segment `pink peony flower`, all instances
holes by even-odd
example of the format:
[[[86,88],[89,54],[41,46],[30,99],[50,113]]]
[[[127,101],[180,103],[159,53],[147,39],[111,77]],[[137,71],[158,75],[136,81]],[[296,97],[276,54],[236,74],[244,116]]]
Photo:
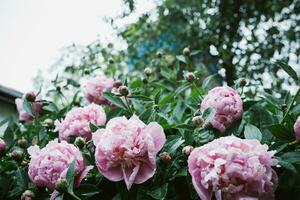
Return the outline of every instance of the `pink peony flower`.
[[[82,108],[74,108],[66,114],[66,115],[65,119],[61,122],[57,120],[55,121],[56,131],[59,131],[59,136],[60,140],[62,140],[69,141],[71,136],[75,137],[80,136],[85,138],[89,140],[92,138],[92,132],[91,132],[89,124],[91,123],[97,126],[102,125],[104,125],[106,121],[106,115],[104,109],[100,106],[93,103],[89,105]]]
[[[35,117],[26,112],[24,108],[23,107],[23,100],[25,98],[25,94],[23,98],[23,99],[17,98],[15,101],[17,109],[19,113],[19,118],[20,120],[29,121],[33,121]],[[42,104],[43,103],[37,101],[40,101],[42,99],[40,95],[39,95],[35,97],[35,102],[32,103],[33,110],[34,110],[36,115],[39,115],[41,110]]]
[[[84,89],[84,95],[86,99],[87,99],[89,103],[95,103],[100,105],[106,103],[106,99],[103,96],[103,92],[108,91],[109,91],[113,88],[114,80],[111,78],[110,78],[103,76],[97,76],[88,81]]]
[[[4,140],[0,138],[0,152],[3,152],[5,149],[6,148],[6,144]]]
[[[268,151],[268,146],[260,144],[257,140],[242,139],[232,136],[223,137],[215,140],[203,146],[194,149],[189,156],[188,161],[189,172],[192,177],[192,181],[195,189],[202,200],[210,200],[214,191],[217,200],[224,199],[228,199],[233,200],[237,199],[262,198],[272,198],[277,185],[277,176],[275,172],[271,167],[277,164],[277,160],[273,158],[275,151]]]
[[[50,189],[50,190],[54,190],[56,181],[60,178],[65,178],[66,173],[71,163],[75,160],[75,171],[76,175],[74,184],[78,187],[81,181],[92,167],[90,166],[85,166],[81,152],[73,145],[63,141],[60,144],[56,138],[55,140],[51,141],[42,149],[35,145],[28,148],[28,153],[30,154],[31,158],[28,169],[28,173],[29,177],[33,183],[40,187],[46,187]]]
[[[216,87],[209,91],[207,96],[205,96],[205,97],[201,104],[200,109],[202,113],[208,108],[210,107],[214,109],[215,111],[215,116],[210,122],[214,128],[218,129],[219,131],[224,132],[226,128],[230,127],[230,126],[233,122],[242,118],[243,110],[243,103],[241,98],[235,90],[230,87],[225,86],[223,87]]]
[[[164,132],[161,126],[157,122],[152,122],[147,125],[142,122],[138,117],[134,115],[129,120],[125,117],[117,117],[110,120],[107,124],[105,129],[100,129],[93,134],[93,141],[96,147],[95,156],[96,162],[98,169],[105,177],[111,181],[117,181],[124,180],[129,191],[133,183],[140,184],[146,181],[153,176],[156,170],[156,156],[163,146],[166,140]]]
[[[296,121],[294,125],[294,129],[295,135],[297,141],[300,142],[300,116],[299,116]]]

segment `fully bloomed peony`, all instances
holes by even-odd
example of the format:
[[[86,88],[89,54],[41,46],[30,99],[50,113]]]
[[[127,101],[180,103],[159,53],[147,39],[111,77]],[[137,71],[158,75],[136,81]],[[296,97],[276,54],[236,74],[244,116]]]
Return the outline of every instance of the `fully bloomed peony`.
[[[56,139],[51,141],[42,149],[35,145],[28,148],[28,153],[30,154],[31,158],[28,169],[28,173],[29,177],[33,183],[40,187],[46,187],[50,189],[50,190],[54,190],[56,181],[60,178],[65,178],[66,173],[71,163],[75,160],[75,186],[79,186],[81,181],[92,167],[90,166],[85,166],[82,154],[75,146],[64,141],[60,142]]]
[[[241,139],[234,136],[227,136],[215,140],[203,146],[194,149],[188,159],[189,172],[192,177],[192,181],[195,189],[202,200],[210,200],[214,191],[217,200],[224,199],[233,200],[251,198],[267,199],[273,197],[277,184],[277,176],[275,172],[271,167],[277,164],[277,160],[273,158],[275,151],[268,151],[268,146],[260,144],[258,140]]]
[[[129,120],[125,117],[117,117],[110,120],[107,124],[105,129],[100,129],[93,134],[93,141],[96,146],[95,157],[98,169],[105,177],[111,181],[117,181],[124,180],[128,190],[131,188],[132,184],[140,184],[146,181],[153,176],[156,170],[156,156],[163,146],[166,140],[164,132],[161,126],[157,122],[152,122],[147,125],[142,122],[138,117],[134,115]]]
[[[296,121],[294,125],[294,129],[296,140],[300,142],[300,116],[299,116]]]
[[[23,99],[17,98],[15,101],[16,106],[19,113],[19,119],[25,121],[30,121],[34,120],[34,116],[26,112],[23,106],[23,100],[25,98],[25,94],[23,98]],[[42,104],[41,102],[38,102],[42,99],[40,95],[37,95],[34,102],[32,104],[33,109],[36,115],[39,115],[41,110]]]
[[[97,76],[88,81],[84,88],[84,95],[86,99],[87,99],[89,103],[95,103],[101,105],[101,104],[105,104],[107,103],[105,98],[103,96],[103,92],[108,91],[109,91],[113,88],[114,82],[114,80],[105,76]]]
[[[74,108],[66,114],[66,116],[64,120],[60,122],[61,121],[56,120],[55,123],[56,127],[56,131],[59,131],[59,136],[60,140],[70,141],[70,137],[76,137],[80,136],[85,138],[89,141],[92,137],[92,133],[90,129],[90,123],[91,123],[97,126],[102,125],[104,125],[106,121],[106,115],[104,109],[100,106],[93,103],[81,108]]]
[[[226,128],[230,127],[230,126],[233,122],[242,118],[243,110],[243,103],[241,98],[237,92],[233,89],[230,87],[225,86],[223,87],[216,87],[209,91],[207,95],[204,99],[201,104],[200,109],[202,113],[208,108],[213,108],[215,111],[215,116],[210,122],[214,128],[218,129],[219,131],[224,132]]]

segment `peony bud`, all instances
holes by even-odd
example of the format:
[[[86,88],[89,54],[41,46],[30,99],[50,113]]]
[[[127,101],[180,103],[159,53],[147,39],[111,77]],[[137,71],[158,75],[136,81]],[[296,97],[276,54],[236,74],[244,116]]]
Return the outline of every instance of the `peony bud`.
[[[171,160],[172,159],[169,153],[168,152],[164,152],[160,154],[160,159],[163,163],[168,164]]]
[[[36,96],[34,92],[28,92],[27,94],[26,92],[25,99],[30,102],[34,102],[36,100]]]
[[[184,76],[185,80],[187,80],[189,82],[193,82],[195,78],[194,74],[190,72],[186,73]]]
[[[162,52],[157,52],[156,55],[159,59],[160,58],[162,57]]]
[[[27,140],[23,137],[17,141],[17,145],[23,148],[26,147],[27,143]]]
[[[189,156],[191,152],[192,152],[194,148],[193,147],[189,145],[190,146],[186,146],[182,149],[182,153],[186,155],[187,156]]]
[[[27,190],[22,194],[21,199],[22,200],[32,200],[35,196],[36,195],[32,192],[34,191],[28,190]]]
[[[204,119],[200,116],[195,116],[195,118],[194,116],[192,120],[193,124],[201,126],[204,124]]]
[[[144,69],[144,72],[146,76],[150,76],[152,73],[152,69],[148,67]]]
[[[21,161],[23,159],[24,153],[22,151],[18,150],[14,150],[14,151],[10,153],[10,155],[13,159],[17,161]]]
[[[82,149],[84,147],[85,143],[85,139],[82,137],[76,137],[74,144],[80,149]]]
[[[190,49],[187,47],[186,46],[183,50],[183,54],[186,56],[189,56],[190,54]]]
[[[5,152],[6,146],[6,144],[4,140],[0,138],[0,153],[1,153]]]
[[[203,126],[203,128],[208,129],[212,129],[213,127],[211,123],[209,122],[205,123]]]
[[[67,180],[63,178],[59,178],[61,179],[58,179],[55,185],[55,189],[60,192],[62,193],[67,191],[68,185]]]
[[[127,96],[129,94],[128,87],[126,86],[120,86],[119,89],[119,93],[123,96]]]
[[[44,120],[43,123],[44,126],[48,126],[48,127],[52,125],[53,125],[53,120],[49,118],[48,118]]]
[[[238,83],[240,87],[244,87],[247,83],[247,79],[243,77],[239,79],[238,82]]]
[[[120,80],[116,80],[115,82],[114,80],[113,87],[118,88],[122,85],[122,81]]]

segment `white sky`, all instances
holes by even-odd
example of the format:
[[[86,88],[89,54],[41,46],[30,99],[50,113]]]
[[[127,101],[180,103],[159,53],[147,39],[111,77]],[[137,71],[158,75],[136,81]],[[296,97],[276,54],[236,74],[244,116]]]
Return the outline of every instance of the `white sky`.
[[[37,73],[38,69],[44,70],[48,69],[55,61],[59,54],[59,49],[72,43],[81,44],[87,44],[95,40],[99,36],[108,40],[114,40],[109,36],[113,33],[111,27],[102,20],[103,17],[111,17],[121,14],[124,8],[121,0],[0,0],[0,84],[9,87],[25,92],[32,89],[32,79]],[[154,7],[150,0],[139,0],[138,3],[136,16],[145,11]]]

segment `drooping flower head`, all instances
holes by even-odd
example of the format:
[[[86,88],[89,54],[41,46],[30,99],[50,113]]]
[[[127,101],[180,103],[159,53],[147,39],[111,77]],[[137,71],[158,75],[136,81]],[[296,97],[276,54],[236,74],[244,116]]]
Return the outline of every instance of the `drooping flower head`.
[[[295,135],[297,141],[300,142],[300,116],[299,116],[296,121],[294,125],[294,129]]]
[[[208,108],[210,108],[214,109],[215,113],[214,117],[210,122],[214,128],[220,130],[218,131],[224,132],[226,128],[230,127],[230,126],[233,122],[242,118],[243,110],[243,103],[241,98],[237,92],[233,89],[230,87],[225,86],[223,87],[216,87],[209,91],[207,95],[204,99],[201,104],[200,109],[202,113]]]
[[[23,100],[26,97],[26,93],[23,97],[23,99],[18,98],[15,101],[16,106],[19,113],[19,120],[30,121],[34,120],[34,116],[33,116],[29,113],[27,113],[23,106]],[[35,113],[35,115],[39,115],[41,110],[42,104],[43,103],[39,102],[42,98],[41,99],[41,95],[37,95],[34,92],[30,92],[31,94],[35,94],[36,95],[35,98],[34,102],[32,102],[32,106],[33,110]]]
[[[192,177],[192,181],[195,189],[202,200],[210,200],[214,191],[217,199],[234,200],[248,197],[263,198],[272,198],[277,185],[277,176],[275,172],[271,167],[277,164],[277,160],[273,158],[275,151],[268,151],[268,146],[260,144],[258,140],[241,139],[234,136],[229,136],[220,138],[200,147],[194,149],[189,156],[188,161],[189,172]]]
[[[98,169],[105,177],[111,181],[117,181],[124,180],[128,190],[131,188],[132,184],[140,184],[146,181],[153,176],[156,170],[156,156],[163,146],[166,140],[164,132],[161,126],[157,122],[152,122],[147,125],[141,121],[138,117],[134,115],[129,120],[125,117],[117,117],[110,120],[107,124],[105,129],[100,129],[93,134],[93,141],[96,147],[95,156],[96,162]]]
[[[74,108],[67,113],[65,119],[61,122],[57,120],[55,122],[57,132],[58,130],[59,132],[59,136],[60,140],[70,141],[70,137],[75,137],[80,136],[85,138],[89,141],[92,137],[92,133],[90,129],[90,123],[91,123],[97,126],[102,125],[104,125],[106,121],[106,115],[104,109],[100,106],[93,103],[87,106],[78,108]]]
[[[85,86],[84,91],[84,95],[88,102],[91,103],[99,104],[99,105],[107,103],[105,98],[103,96],[103,92],[108,91],[109,91],[113,88],[114,82],[114,80],[105,76],[98,76],[89,80]]]
[[[82,154],[75,146],[64,141],[59,143],[57,139],[49,142],[45,147],[41,149],[37,146],[32,146],[28,148],[28,153],[30,154],[31,158],[28,169],[28,174],[31,181],[40,187],[46,187],[50,189],[50,190],[54,190],[56,182],[59,178],[65,178],[66,173],[69,167],[74,160],[75,164],[75,186],[79,186],[81,181],[92,167],[90,166],[85,166]]]

